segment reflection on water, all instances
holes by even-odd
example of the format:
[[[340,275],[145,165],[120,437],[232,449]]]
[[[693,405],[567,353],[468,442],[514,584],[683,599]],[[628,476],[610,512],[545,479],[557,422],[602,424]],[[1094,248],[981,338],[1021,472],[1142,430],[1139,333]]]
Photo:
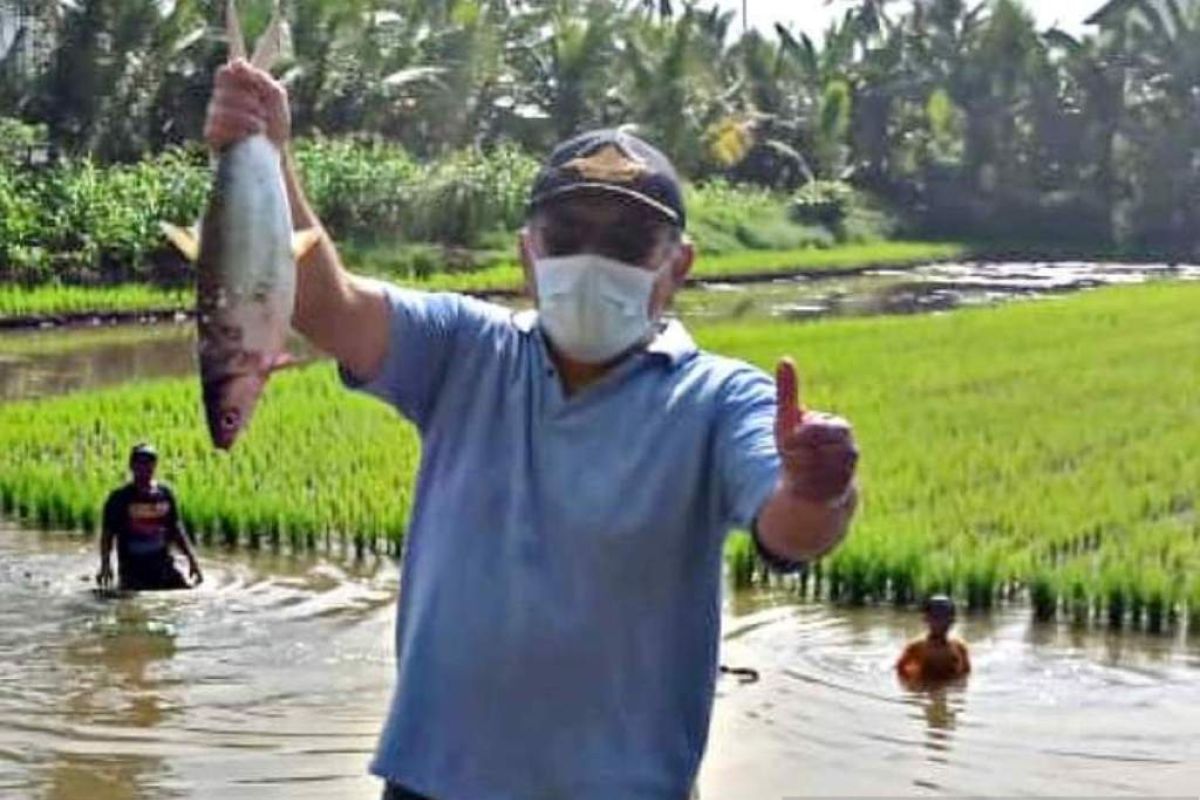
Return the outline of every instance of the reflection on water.
[[[140,380],[186,374],[194,371],[194,326],[168,323],[116,331],[121,335],[114,337],[111,331],[78,330],[11,333],[0,334],[0,400],[18,400]]]
[[[120,328],[51,330],[32,332],[0,333],[0,401],[29,399],[150,379],[197,374],[194,324],[164,323]],[[301,359],[313,358],[315,350],[297,335],[289,343],[289,351]]]
[[[67,535],[44,535],[0,526],[0,797],[78,800],[179,797],[206,798],[378,797],[378,784],[364,773],[386,702],[392,667],[390,648],[396,574],[391,565],[357,572],[314,560],[265,557],[225,562],[206,558],[206,587],[191,593],[151,593],[115,599],[98,599],[88,587],[96,566],[95,543]]]
[[[1200,777],[1200,641],[1031,625],[1027,609],[1010,609],[987,616],[965,616],[954,631],[970,643],[974,670],[967,680],[940,688],[910,690],[895,677],[894,662],[908,640],[924,634],[920,614],[889,609],[839,609],[818,605],[789,605],[784,597],[768,596],[756,602],[743,599],[730,607],[744,615],[727,618],[725,660],[758,668],[763,680],[750,687],[723,681],[701,785],[710,797],[790,797],[843,795],[1044,796],[1194,795]]]
[[[1076,262],[1051,263],[1010,263],[992,264],[958,263],[928,265],[909,270],[874,270],[850,277],[818,278],[800,277],[750,284],[710,282],[701,290],[682,293],[675,302],[682,316],[695,320],[744,319],[758,317],[809,319],[830,316],[862,316],[937,312],[965,306],[991,305],[1013,300],[1050,296],[1103,286],[1140,283],[1157,279],[1200,280],[1200,267],[1160,264],[1119,264]]]
[[[97,600],[88,589],[96,558],[94,540],[0,529],[0,797],[58,800],[123,800],[127,798],[378,798],[379,786],[364,772],[385,711],[394,665],[391,649],[397,570],[387,562],[355,570],[315,558],[292,559],[264,554],[225,559],[206,554],[206,584],[198,591]],[[849,795],[1047,796],[1194,795],[1200,777],[1200,644],[1129,632],[1122,635],[1031,625],[1024,609],[962,618],[955,632],[971,643],[974,671],[966,683],[916,692],[899,684],[892,667],[905,642],[924,632],[920,614],[887,609],[853,610],[794,603],[787,594],[761,592],[730,596],[724,617],[723,664],[758,670],[758,682],[721,677],[701,786],[704,800]]]
[[[112,730],[156,728],[178,710],[170,679],[163,674],[175,652],[173,632],[169,625],[157,622],[134,602],[122,602],[111,613],[92,617],[84,615],[85,625],[66,634],[60,648],[65,690],[60,700],[64,718]],[[170,789],[169,760],[153,753],[106,753],[103,735],[96,742],[81,734],[78,741],[58,753],[45,767],[45,800],[70,800],[87,797],[135,798],[151,796],[141,788],[154,786],[154,797],[178,797],[179,793]]]

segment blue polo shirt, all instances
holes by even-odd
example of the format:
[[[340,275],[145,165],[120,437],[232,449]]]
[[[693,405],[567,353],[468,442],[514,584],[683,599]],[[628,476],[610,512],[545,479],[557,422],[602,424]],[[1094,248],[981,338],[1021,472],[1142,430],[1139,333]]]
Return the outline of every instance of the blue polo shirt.
[[[649,346],[573,397],[565,394],[535,316],[451,294],[428,294],[386,287],[391,309],[391,344],[379,376],[360,388],[388,402],[417,426],[422,438],[422,456],[403,564],[396,638],[398,676],[391,707],[371,771],[436,800],[683,800],[695,779],[708,731],[717,664],[723,541],[731,526],[748,526],[775,486],[779,465],[774,444],[775,386],[766,375],[744,363],[699,351],[681,323],[668,322]]]

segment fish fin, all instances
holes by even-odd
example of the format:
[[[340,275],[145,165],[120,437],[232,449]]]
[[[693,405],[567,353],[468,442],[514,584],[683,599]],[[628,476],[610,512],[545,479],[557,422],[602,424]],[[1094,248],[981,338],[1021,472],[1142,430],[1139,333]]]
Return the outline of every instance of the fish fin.
[[[257,41],[254,53],[251,57],[251,64],[265,71],[269,71],[274,64],[288,51],[289,35],[287,24],[283,17],[279,0],[275,0],[270,20],[265,31]]]
[[[292,250],[294,259],[298,261],[302,258],[315,246],[319,243],[323,235],[322,229],[314,227],[298,231],[294,231],[292,239]]]
[[[189,262],[197,262],[199,255],[199,237],[196,229],[189,230],[164,222],[160,222],[160,229],[169,240]]]
[[[226,34],[229,51],[229,60],[246,59],[246,45],[237,12],[235,0],[227,0],[226,9]]]

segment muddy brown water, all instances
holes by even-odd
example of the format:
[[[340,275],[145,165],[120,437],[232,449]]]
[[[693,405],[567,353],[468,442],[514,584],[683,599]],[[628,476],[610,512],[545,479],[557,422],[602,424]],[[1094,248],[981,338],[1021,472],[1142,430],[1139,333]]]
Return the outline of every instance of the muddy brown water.
[[[203,553],[208,581],[196,592],[98,600],[88,588],[96,566],[95,543],[70,535],[21,531],[0,523],[0,799],[121,800],[128,798],[376,798],[379,784],[365,772],[390,692],[397,569],[390,561],[359,568],[325,559]],[[1196,796],[1200,789],[1200,637],[1118,635],[1031,624],[1023,607],[964,619],[960,631],[972,645],[975,673],[965,686],[915,693],[897,685],[890,666],[906,640],[920,632],[916,615],[885,609],[852,610],[794,602],[788,595],[729,592],[724,615],[723,663],[760,671],[755,684],[721,678],[701,784],[704,800],[830,796]],[[1200,269],[1111,265],[1014,265],[981,273],[962,265],[818,281],[791,280],[750,287],[711,285],[680,297],[682,315],[693,320],[914,312],[1051,295],[1097,285],[1165,278],[1200,278]],[[123,333],[80,331],[0,335],[0,400],[31,398],[194,371],[192,325],[156,325]]]
[[[205,554],[206,583],[197,591],[101,600],[88,589],[95,565],[94,543],[70,534],[43,534],[0,526],[0,797],[45,800],[124,800],[128,798],[377,798],[379,784],[364,772],[386,709],[392,679],[396,568],[388,562],[358,569],[327,560]],[[960,633],[971,643],[975,672],[965,685],[937,692],[911,692],[898,685],[890,669],[895,656],[921,624],[911,612],[838,609],[760,592],[730,595],[725,607],[722,658],[728,665],[758,669],[758,683],[721,678],[700,788],[704,800],[731,800],[818,796],[1194,796],[1200,784],[1200,641],[1033,626],[1021,608],[963,621]]]

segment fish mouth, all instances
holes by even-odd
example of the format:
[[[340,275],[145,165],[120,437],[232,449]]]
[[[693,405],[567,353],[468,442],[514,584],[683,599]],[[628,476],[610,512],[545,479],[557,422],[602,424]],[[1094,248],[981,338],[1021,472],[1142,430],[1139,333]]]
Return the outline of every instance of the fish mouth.
[[[248,373],[228,374],[216,379],[207,379],[202,382],[202,390],[206,419],[213,447],[228,452],[248,423],[266,379],[258,373]]]

